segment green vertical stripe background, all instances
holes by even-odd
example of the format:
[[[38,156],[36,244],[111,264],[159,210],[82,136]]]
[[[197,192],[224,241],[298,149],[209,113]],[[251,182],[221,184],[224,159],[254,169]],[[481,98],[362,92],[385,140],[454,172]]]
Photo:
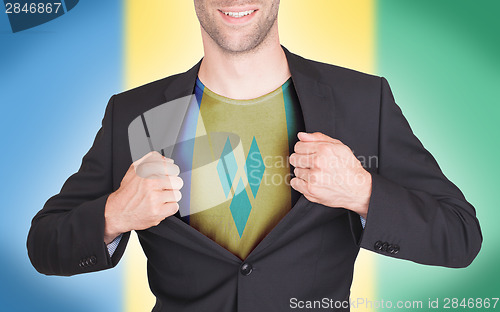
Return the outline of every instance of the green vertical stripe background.
[[[426,266],[384,257],[377,257],[377,299],[392,300],[423,300],[423,310],[432,310],[427,307],[428,298],[440,299],[440,308],[432,311],[471,311],[471,309],[445,309],[441,306],[446,298],[475,298],[500,297],[500,247],[500,207],[499,203],[500,185],[500,172],[497,159],[500,153],[499,99],[500,81],[500,1],[400,0],[378,0],[377,8],[377,73],[388,79],[398,104],[402,109],[414,132],[437,160],[446,176],[461,188],[468,200],[475,206],[482,228],[484,239],[482,250],[472,265],[465,269],[454,269]],[[496,309],[491,311],[500,310],[500,301]],[[376,310],[385,311],[389,310],[382,308]],[[474,311],[488,310],[483,308]]]

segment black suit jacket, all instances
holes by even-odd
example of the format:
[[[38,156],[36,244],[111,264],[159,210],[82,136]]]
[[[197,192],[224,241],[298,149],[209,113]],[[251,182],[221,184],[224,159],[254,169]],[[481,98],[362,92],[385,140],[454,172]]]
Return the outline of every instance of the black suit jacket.
[[[458,188],[445,177],[432,156],[414,135],[394,100],[387,81],[383,78],[305,59],[289,52],[283,46],[303,113],[307,132],[319,131],[348,145],[359,159],[372,159],[372,165],[366,168],[372,175],[372,192],[366,226],[363,230],[359,216],[342,208],[333,208],[310,202],[302,196],[289,212],[243,261],[175,216],[168,217],[157,226],[137,232],[148,261],[148,274],[151,290],[158,299],[153,311],[288,311],[291,297],[306,300],[322,299],[347,300],[349,295],[354,263],[360,247],[385,255],[425,264],[453,267],[468,266],[480,250],[482,236],[473,206],[468,203]],[[114,96],[109,100],[103,120],[92,147],[84,157],[78,171],[67,180],[59,193],[48,200],[41,211],[33,219],[27,242],[29,256],[34,266],[39,272],[50,275],[71,275],[112,268],[117,264],[124,252],[130,233],[125,233],[114,255],[110,258],[103,240],[105,202],[109,194],[117,189],[132,161],[127,132],[128,125],[140,114],[163,103],[192,93],[201,61],[187,72],[163,79]]]

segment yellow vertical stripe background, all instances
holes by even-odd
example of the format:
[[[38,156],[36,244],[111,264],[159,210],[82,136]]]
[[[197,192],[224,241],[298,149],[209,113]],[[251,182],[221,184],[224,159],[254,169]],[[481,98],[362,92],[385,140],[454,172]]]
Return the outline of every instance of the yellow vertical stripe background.
[[[295,0],[281,0],[279,21],[281,43],[291,51],[305,57],[370,73],[375,72],[375,0],[317,0],[313,1]],[[199,26],[192,1],[154,0],[147,1],[125,0],[124,24],[125,60],[124,68],[125,76],[125,88],[129,89],[174,74],[186,71],[203,56],[203,51]],[[147,284],[146,259],[134,233],[131,238],[124,257],[125,267],[124,304],[126,312],[137,312],[150,311],[156,302]],[[362,249],[357,260],[351,298],[374,298],[374,256]],[[355,311],[366,311],[361,307]]]

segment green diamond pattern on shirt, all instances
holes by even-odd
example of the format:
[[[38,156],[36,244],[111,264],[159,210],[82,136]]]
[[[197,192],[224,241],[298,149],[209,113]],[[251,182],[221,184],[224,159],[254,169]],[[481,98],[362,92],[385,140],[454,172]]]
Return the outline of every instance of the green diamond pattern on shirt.
[[[235,157],[232,148],[231,143],[228,137],[219,161],[217,167],[217,169],[221,183],[225,193],[226,197],[228,196],[234,179],[237,171],[237,165]]]
[[[233,198],[230,205],[230,210],[238,232],[241,237],[245,228],[248,218],[252,208],[245,186],[241,178],[240,178]],[[255,199],[265,170],[265,166],[257,143],[254,136],[244,166],[245,173]],[[219,178],[227,198],[232,186],[233,181],[238,170],[238,166],[233,153],[230,141],[228,137],[226,142],[217,167]]]
[[[254,135],[252,142],[248,155],[246,159],[245,168],[245,172],[249,182],[254,198],[256,197],[265,169],[265,165]]]
[[[249,216],[251,211],[252,207],[250,202],[245,188],[242,179],[240,178],[236,191],[231,203],[230,208],[231,213],[237,229],[240,237],[242,236],[244,230]]]

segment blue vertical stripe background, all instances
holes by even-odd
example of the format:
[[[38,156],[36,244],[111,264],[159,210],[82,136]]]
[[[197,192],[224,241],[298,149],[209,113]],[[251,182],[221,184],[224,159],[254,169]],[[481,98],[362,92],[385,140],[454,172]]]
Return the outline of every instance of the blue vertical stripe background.
[[[122,61],[123,55],[122,36],[122,2],[87,0],[78,3],[71,11],[45,24],[17,33],[12,33],[5,9],[1,7],[0,18],[0,96],[1,114],[0,131],[2,146],[0,157],[1,171],[0,250],[0,311],[105,311],[110,312],[123,310],[122,286],[122,263],[112,270],[70,277],[42,276],[32,267],[27,256],[26,239],[32,217],[40,210],[47,199],[58,192],[66,179],[79,168],[83,156],[89,149],[100,126],[106,104],[111,95],[122,91],[123,82]]]

